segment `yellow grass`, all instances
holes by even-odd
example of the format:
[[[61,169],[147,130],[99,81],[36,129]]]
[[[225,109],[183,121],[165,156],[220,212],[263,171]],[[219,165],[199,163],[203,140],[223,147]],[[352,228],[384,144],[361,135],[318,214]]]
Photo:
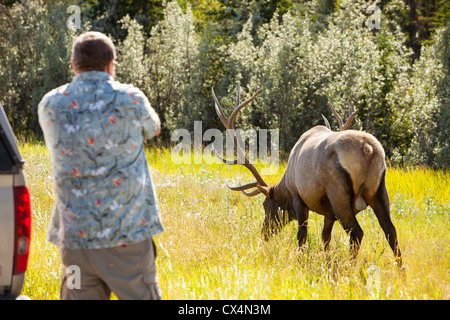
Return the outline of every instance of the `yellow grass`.
[[[176,165],[171,161],[170,150],[148,149],[147,153],[162,212],[165,232],[155,237],[158,249],[158,273],[164,299],[450,299],[449,175],[443,172],[423,169],[387,169],[387,184],[391,200],[392,219],[397,229],[406,267],[405,276],[399,273],[391,251],[373,212],[369,208],[357,216],[365,235],[357,261],[351,261],[348,246],[348,237],[339,224],[335,225],[329,251],[325,254],[321,248],[320,234],[324,218],[314,213],[310,214],[306,252],[298,253],[296,236],[296,223],[292,222],[268,242],[263,241],[260,236],[263,212],[261,195],[249,199],[240,193],[229,191],[223,182],[241,178],[242,182],[251,181],[251,175],[242,166],[210,165]],[[57,248],[45,240],[47,226],[55,198],[53,188],[51,165],[47,150],[42,144],[28,143],[20,145],[20,149],[27,162],[25,171],[32,196],[33,216],[33,233],[29,266],[23,293],[34,299],[58,299],[61,267]],[[372,280],[368,275],[368,267],[376,265],[380,271],[380,285],[371,286]],[[280,169],[276,175],[264,177],[270,183],[275,183],[281,177],[285,164],[281,164]]]

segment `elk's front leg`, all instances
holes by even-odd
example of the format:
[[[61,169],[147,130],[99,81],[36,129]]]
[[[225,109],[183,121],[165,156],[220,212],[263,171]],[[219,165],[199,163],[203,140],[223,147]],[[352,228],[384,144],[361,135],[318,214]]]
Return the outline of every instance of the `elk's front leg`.
[[[332,230],[335,220],[329,219],[326,216],[324,219],[324,226],[322,231],[322,235],[323,247],[325,251],[327,250],[329,243],[330,243]]]
[[[298,223],[298,230],[297,237],[299,245],[299,247],[301,250],[304,246],[306,242],[307,234],[307,226],[309,214],[309,209],[303,201],[298,194],[293,197],[293,207],[297,217]]]

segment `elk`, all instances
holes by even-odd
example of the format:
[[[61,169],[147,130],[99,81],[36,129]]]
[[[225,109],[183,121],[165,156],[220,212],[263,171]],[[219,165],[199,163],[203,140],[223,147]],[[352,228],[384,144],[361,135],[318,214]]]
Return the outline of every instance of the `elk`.
[[[212,93],[215,103],[215,109],[219,118],[233,139],[238,158],[234,160],[225,159],[215,150],[216,156],[224,163],[231,165],[241,164],[249,170],[257,181],[239,186],[227,186],[230,190],[242,192],[249,197],[262,193],[266,197],[263,203],[265,214],[262,230],[263,237],[267,240],[289,222],[293,220],[298,220],[298,229],[297,236],[299,247],[303,248],[306,242],[309,210],[324,216],[324,226],[321,234],[324,250],[328,248],[334,223],[338,220],[350,238],[350,249],[353,259],[357,255],[363,236],[363,232],[356,218],[357,214],[369,205],[373,210],[378,220],[399,265],[401,264],[401,254],[398,244],[396,229],[390,218],[390,201],[385,182],[386,166],[384,149],[372,134],[348,129],[357,112],[352,112],[351,105],[349,118],[344,125],[329,100],[330,107],[339,124],[340,131],[333,132],[324,116],[326,126],[318,125],[305,132],[299,139],[291,150],[285,171],[281,179],[277,184],[269,186],[250,162],[241,148],[234,130],[234,121],[240,110],[254,100],[260,91],[244,102],[240,102],[240,89],[238,84],[236,105],[230,117],[225,116],[212,87]],[[250,193],[246,190],[254,188]]]

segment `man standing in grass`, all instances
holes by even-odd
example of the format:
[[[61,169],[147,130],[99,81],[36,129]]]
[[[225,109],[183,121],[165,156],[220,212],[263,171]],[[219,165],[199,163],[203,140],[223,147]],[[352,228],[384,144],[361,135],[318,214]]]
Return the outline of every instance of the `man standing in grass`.
[[[61,248],[60,253],[64,267],[61,286],[61,299],[109,299],[112,291],[120,299],[162,299],[155,266],[156,250],[152,237],[163,231],[158,203],[143,146],[144,141],[160,133],[160,119],[143,93],[131,85],[122,84],[114,80],[115,46],[108,37],[98,32],[88,32],[79,36],[73,44],[71,61],[75,76],[71,82],[55,89],[44,96],[38,107],[39,122],[52,160],[56,194],[56,204],[49,227],[48,240]]]

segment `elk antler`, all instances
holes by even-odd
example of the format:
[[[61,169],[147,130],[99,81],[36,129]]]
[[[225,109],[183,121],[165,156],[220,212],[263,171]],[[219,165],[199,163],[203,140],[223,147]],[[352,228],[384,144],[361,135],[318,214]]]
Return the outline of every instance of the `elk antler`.
[[[234,128],[234,120],[241,109],[252,101],[259,94],[261,90],[259,90],[250,98],[242,103],[240,103],[240,86],[238,83],[236,102],[236,106],[229,118],[227,118],[224,114],[212,87],[212,94],[215,101],[215,109],[219,118],[224,125],[233,141],[237,151],[237,155],[238,159],[234,160],[230,160],[224,159],[214,148],[215,155],[224,163],[231,165],[241,164],[250,170],[250,171],[257,180],[258,181],[241,186],[232,187],[226,183],[228,188],[234,191],[241,191],[248,196],[254,196],[261,192],[257,189],[251,192],[246,192],[245,190],[259,186],[268,186],[254,166],[245,155],[245,153],[240,147]],[[245,161],[238,161],[242,159]]]
[[[330,99],[328,99],[328,102],[332,112],[334,116],[337,120],[339,125],[339,131],[343,131],[349,128],[353,120],[358,112],[358,110],[354,111],[353,105],[348,100],[349,110],[349,116],[344,126],[341,118],[336,112]],[[327,119],[322,115],[323,118],[328,129],[331,129],[330,125]]]

